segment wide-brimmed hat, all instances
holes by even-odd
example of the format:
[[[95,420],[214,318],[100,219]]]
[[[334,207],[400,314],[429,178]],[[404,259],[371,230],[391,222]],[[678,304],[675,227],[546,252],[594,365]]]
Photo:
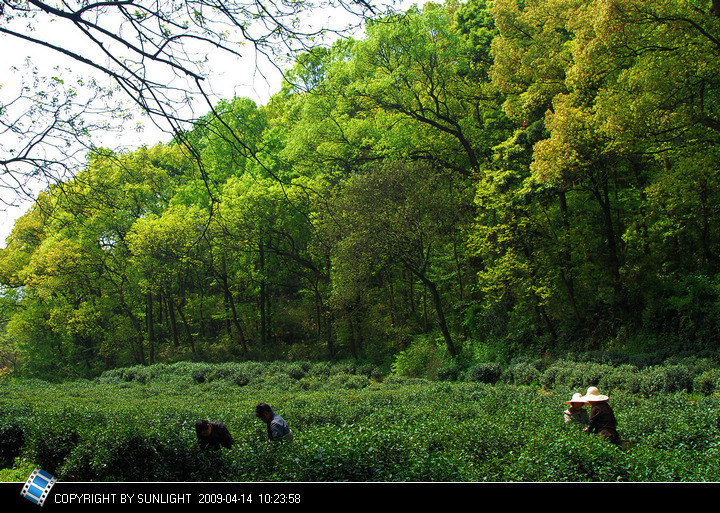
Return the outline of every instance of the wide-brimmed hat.
[[[585,404],[586,402],[583,397],[581,393],[575,393],[569,401],[565,401],[564,404],[571,405],[569,404],[576,403],[581,403]]]
[[[586,395],[582,398],[584,401],[591,402],[605,401],[608,400],[608,396],[600,394],[600,393],[597,387],[590,387],[587,391]]]

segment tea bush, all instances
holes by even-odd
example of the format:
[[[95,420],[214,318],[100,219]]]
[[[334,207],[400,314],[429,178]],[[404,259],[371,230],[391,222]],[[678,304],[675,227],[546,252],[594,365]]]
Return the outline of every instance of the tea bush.
[[[539,381],[544,388],[566,387],[579,390],[584,390],[593,385],[598,386],[604,375],[608,374],[609,366],[607,365],[594,362],[575,362],[567,360],[559,360],[548,367],[543,373]]]
[[[475,365],[469,369],[466,375],[466,380],[474,382],[485,383],[489,383],[493,384],[499,381],[502,373],[501,366],[497,363],[483,363]]]
[[[23,429],[15,420],[3,418],[0,425],[0,467],[4,468],[11,466],[13,462],[19,455],[22,448],[25,444],[25,434]]]
[[[519,361],[508,366],[503,372],[501,378],[504,382],[517,385],[531,385],[538,382],[541,378],[541,371],[533,364],[526,361]]]
[[[693,391],[702,395],[710,395],[720,388],[720,369],[714,368],[703,371],[693,379]]]
[[[0,396],[0,455],[6,468],[31,462],[68,481],[649,481],[716,481],[720,476],[720,395],[716,393],[717,370],[710,359],[677,359],[664,364],[638,366],[627,359],[573,356],[546,362],[521,360],[506,365],[480,364],[438,381],[409,377],[379,377],[376,368],[349,363],[259,362],[215,364],[188,363],[113,370],[97,379],[60,384],[32,381],[3,384]],[[622,449],[564,423],[562,413],[571,394],[597,383],[611,398],[622,438],[632,442]],[[226,422],[236,441],[232,449],[205,451],[198,449],[193,423],[199,418]],[[264,424],[252,416],[254,405],[261,401],[271,404],[289,423],[295,434],[294,442],[267,445]]]

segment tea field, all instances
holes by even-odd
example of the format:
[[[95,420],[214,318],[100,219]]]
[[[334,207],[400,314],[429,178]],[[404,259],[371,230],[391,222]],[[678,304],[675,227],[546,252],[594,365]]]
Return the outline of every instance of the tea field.
[[[715,390],[720,375],[714,358],[688,357],[653,362],[625,358],[615,361],[607,356],[566,358],[548,362],[518,361],[504,367],[488,363],[463,371],[449,369],[436,380],[381,376],[375,367],[341,363],[182,363],[112,370],[95,379],[54,384],[40,380],[0,384],[0,481],[22,481],[35,465],[67,481],[203,481],[405,482],[409,481],[478,482],[703,482],[720,480],[720,396]],[[594,384],[610,396],[622,438],[633,442],[622,449],[563,423],[563,401]],[[236,441],[232,449],[200,451],[195,440],[194,423],[199,418],[226,422]],[[295,434],[294,442],[267,445],[264,424],[252,415],[255,403],[268,402],[287,420]]]

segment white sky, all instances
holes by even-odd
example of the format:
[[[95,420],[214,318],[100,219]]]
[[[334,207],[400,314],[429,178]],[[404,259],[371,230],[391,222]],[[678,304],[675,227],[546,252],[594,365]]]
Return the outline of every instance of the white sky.
[[[44,75],[50,76],[61,75],[65,80],[76,75],[93,75],[102,85],[111,86],[110,78],[96,75],[86,66],[49,50],[30,45],[0,34],[0,106],[16,98],[22,86],[23,74],[17,71],[9,71],[13,68],[24,69],[28,61]],[[256,66],[253,55],[249,55],[245,62],[237,62],[237,57],[232,57],[218,53],[214,56],[213,71],[211,80],[213,91],[218,98],[230,99],[234,96],[251,98],[259,104],[263,104],[280,89],[281,76],[277,69],[272,67],[263,70],[264,78],[255,70]],[[157,143],[170,141],[171,134],[159,128],[146,116],[136,114],[134,118],[122,132],[105,132],[99,140],[94,138],[93,143],[112,148],[135,148],[145,145],[151,146]],[[0,189],[0,209],[0,248],[5,247],[5,242],[15,222],[31,205],[33,201],[22,201],[18,206],[5,206],[6,203],[18,203],[18,197],[4,187]],[[35,195],[45,188],[45,184],[39,184],[33,191]],[[201,115],[209,110],[205,105],[198,108]],[[59,65],[63,68],[66,67],[72,71],[62,69],[59,74],[54,68]],[[72,40],[68,40],[66,45],[72,45]],[[137,130],[138,125],[142,125],[143,130]],[[13,145],[6,140],[7,146]],[[57,23],[53,28],[57,30]],[[25,83],[31,80],[26,78]]]
[[[250,98],[260,105],[266,103],[272,95],[279,91],[281,80],[280,72],[273,67],[256,60],[256,56],[250,52],[241,62],[222,54],[212,56],[212,75],[207,81],[212,85],[213,93],[219,98],[230,99],[235,96]],[[12,83],[14,74],[7,71],[13,66],[21,67],[28,57],[41,72],[51,74],[55,66],[62,63],[62,58],[48,50],[22,46],[18,41],[0,36],[0,105],[10,97],[17,94],[18,85]],[[104,146],[113,148],[120,146],[134,148],[144,144],[150,146],[159,142],[167,142],[171,136],[157,127],[148,119],[144,119],[137,117],[132,123],[142,122],[144,131],[128,130],[121,133],[107,133],[101,142]],[[4,207],[0,203],[0,248],[5,246],[5,241],[16,219],[31,205],[30,201],[15,207]],[[395,8],[406,8],[414,4],[421,5],[425,0],[419,1],[399,1]],[[74,72],[83,73],[81,64],[72,61],[67,64]],[[317,12],[318,17],[327,19],[328,15]],[[200,106],[201,114],[209,110],[204,106]],[[8,193],[0,188],[0,195]],[[98,80],[108,80],[105,76]],[[338,18],[333,18],[334,24]],[[43,188],[38,186],[38,192]]]

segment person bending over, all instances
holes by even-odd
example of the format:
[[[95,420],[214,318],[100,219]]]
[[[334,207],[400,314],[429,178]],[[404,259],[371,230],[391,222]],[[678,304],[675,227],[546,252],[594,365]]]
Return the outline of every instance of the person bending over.
[[[596,387],[589,387],[586,395],[582,399],[591,405],[591,409],[589,417],[589,425],[584,431],[598,434],[615,444],[620,444],[620,440],[617,428],[617,422],[612,408],[608,403],[608,396],[601,394]]]
[[[231,448],[233,441],[232,436],[225,424],[221,422],[209,422],[206,420],[198,420],[195,427],[199,445],[203,449],[213,448],[217,451],[221,447]]]

